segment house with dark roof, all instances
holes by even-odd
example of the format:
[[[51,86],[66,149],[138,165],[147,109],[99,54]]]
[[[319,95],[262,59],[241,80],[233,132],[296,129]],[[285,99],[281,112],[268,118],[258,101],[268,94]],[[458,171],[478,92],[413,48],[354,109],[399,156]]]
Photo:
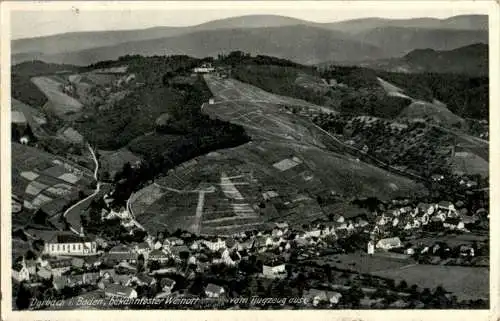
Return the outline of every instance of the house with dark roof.
[[[155,285],[156,283],[156,279],[144,273],[139,273],[131,278],[125,285],[128,286],[138,285],[139,286],[147,286],[151,287]]]
[[[169,293],[169,295],[172,291],[172,290],[176,283],[175,281],[169,278],[162,278],[160,281],[160,286],[162,290],[165,293]]]
[[[95,255],[97,252],[97,245],[95,241],[93,241],[86,237],[82,237],[75,235],[71,233],[59,233],[49,242],[45,243],[43,252],[49,255],[54,256],[82,256]]]
[[[70,270],[73,266],[71,258],[50,258],[52,259],[48,259],[45,267],[49,270],[52,275],[56,276],[60,276],[64,273]]]
[[[25,262],[23,258],[23,261],[15,264],[12,268],[12,278],[19,282],[26,281],[30,279],[30,274]]]
[[[190,252],[188,247],[185,245],[182,245],[178,246],[174,246],[170,248],[170,250],[173,256],[178,257],[179,257],[182,255],[189,255]]]
[[[107,297],[112,297],[131,298],[137,298],[137,292],[132,288],[118,284],[109,284],[104,290],[106,298]]]
[[[210,298],[216,298],[220,297],[224,295],[225,291],[223,287],[212,283],[210,283],[206,286],[205,291],[205,295]]]
[[[164,252],[161,250],[157,249],[150,252],[148,258],[149,261],[156,261],[160,263],[166,263],[170,259],[169,255]]]
[[[134,264],[138,261],[137,260],[138,255],[133,250],[126,246],[120,244],[110,249],[106,256],[107,259],[117,262],[126,262]]]

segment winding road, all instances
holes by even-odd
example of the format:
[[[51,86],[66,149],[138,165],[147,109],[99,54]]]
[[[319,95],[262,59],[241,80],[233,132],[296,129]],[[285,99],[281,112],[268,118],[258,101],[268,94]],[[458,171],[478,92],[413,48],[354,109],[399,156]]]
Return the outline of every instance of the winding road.
[[[90,195],[83,199],[79,201],[70,207],[63,213],[63,217],[65,218],[69,225],[70,230],[74,233],[83,236],[81,232],[82,228],[80,217],[81,213],[89,206],[93,198],[100,192],[101,186],[101,182],[99,182],[97,177],[99,168],[99,164],[96,156],[94,151],[88,143],[87,146],[91,154],[95,164],[95,167],[93,177],[97,183],[95,191]]]

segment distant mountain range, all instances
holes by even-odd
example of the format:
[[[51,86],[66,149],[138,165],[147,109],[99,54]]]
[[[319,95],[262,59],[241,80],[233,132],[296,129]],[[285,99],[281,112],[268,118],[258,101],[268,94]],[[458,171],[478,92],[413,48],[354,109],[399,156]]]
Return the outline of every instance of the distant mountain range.
[[[347,65],[356,65],[368,68],[397,72],[405,72],[412,73],[421,72],[450,73],[465,74],[471,76],[487,76],[489,71],[488,49],[488,45],[482,44],[474,44],[447,51],[441,51],[430,49],[417,49],[412,51],[403,57],[359,62],[343,63]]]
[[[99,61],[117,58],[126,54],[158,55],[171,54],[185,54],[197,57],[214,56],[218,54],[238,50],[290,59],[303,64],[313,64],[329,61],[359,61],[402,56],[415,49],[425,49],[448,50],[476,43],[488,43],[488,17],[483,15],[467,16],[458,16],[442,20],[430,18],[399,20],[372,18],[329,23],[317,23],[288,17],[267,15],[236,17],[212,21],[192,27],[161,27],[138,30],[82,32],[62,34],[37,38],[21,39],[12,41],[12,60],[13,64],[29,60],[85,65]]]

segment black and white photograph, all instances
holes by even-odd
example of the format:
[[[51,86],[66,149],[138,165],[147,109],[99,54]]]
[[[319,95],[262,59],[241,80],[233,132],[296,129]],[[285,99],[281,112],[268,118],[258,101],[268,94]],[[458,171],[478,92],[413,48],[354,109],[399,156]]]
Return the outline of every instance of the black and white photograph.
[[[446,6],[424,1],[413,6],[328,2],[315,3],[208,2],[156,3],[149,6],[98,2],[54,5],[49,1],[28,6],[3,6],[8,12],[8,52],[2,51],[2,68],[8,67],[2,94],[2,133],[8,135],[2,146],[2,195],[2,222],[2,294],[12,311],[133,310],[492,310],[498,295],[490,291],[494,261],[490,270],[490,59],[491,26],[498,27],[498,12],[491,12],[492,2]]]

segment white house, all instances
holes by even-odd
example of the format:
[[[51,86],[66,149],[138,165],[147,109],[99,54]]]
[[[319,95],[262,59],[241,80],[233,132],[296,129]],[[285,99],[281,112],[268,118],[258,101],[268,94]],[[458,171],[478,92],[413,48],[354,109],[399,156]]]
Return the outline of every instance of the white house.
[[[62,255],[67,256],[76,256],[95,255],[97,252],[97,245],[95,241],[92,241],[88,238],[84,237],[80,237],[73,234],[60,234],[45,244],[43,253],[53,256],[58,256]]]
[[[164,252],[158,249],[151,251],[148,256],[148,260],[151,261],[156,261],[160,263],[163,263],[168,262],[169,258],[169,255],[168,255]]]
[[[286,273],[286,269],[285,264],[271,265],[265,265],[264,263],[263,268],[263,275],[269,277],[274,277],[285,274]]]
[[[305,296],[312,305],[315,306],[319,305],[321,303],[329,303],[330,305],[334,305],[338,304],[339,301],[342,296],[340,293],[332,291],[328,291],[316,289],[311,289],[305,293]]]
[[[213,241],[203,240],[203,244],[209,249],[212,251],[218,251],[218,250],[226,248],[226,244],[225,240],[221,240],[219,237],[216,241]]]
[[[12,269],[12,277],[19,282],[26,281],[30,280],[30,274],[25,262],[24,257],[22,261],[22,262],[15,264]]]
[[[402,245],[401,240],[397,237],[391,237],[393,238],[388,238],[382,239],[377,242],[376,247],[379,248],[386,250],[402,247]]]
[[[373,241],[369,241],[367,247],[367,254],[372,255],[374,254],[375,246]]]

